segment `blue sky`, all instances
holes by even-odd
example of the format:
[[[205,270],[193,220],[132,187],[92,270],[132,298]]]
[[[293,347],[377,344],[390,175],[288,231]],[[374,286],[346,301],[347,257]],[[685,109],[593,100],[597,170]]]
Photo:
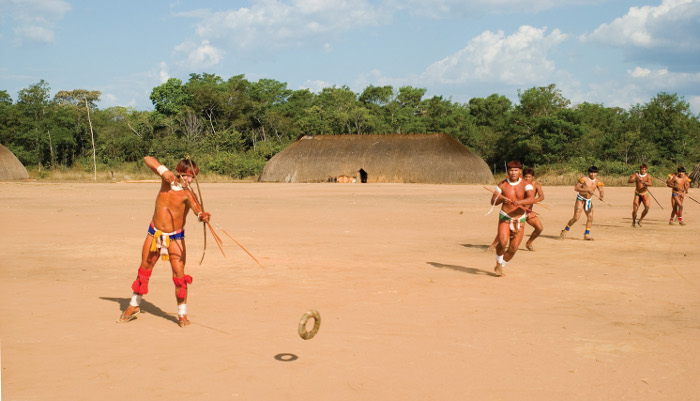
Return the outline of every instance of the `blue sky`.
[[[413,86],[428,89],[426,96],[440,95],[457,103],[496,93],[517,102],[517,91],[554,83],[574,105],[585,101],[626,108],[647,102],[659,92],[677,93],[690,103],[693,114],[700,114],[700,0],[403,0],[344,0],[144,1],[0,0],[0,90],[7,90],[15,101],[18,91],[44,79],[53,91],[79,89],[102,91],[99,107],[124,106],[151,111],[150,90],[172,77],[187,81],[190,73],[213,73],[225,79],[241,74],[254,81],[266,77],[287,83],[290,89],[308,88],[317,93],[322,87],[347,85],[358,94],[369,85]]]

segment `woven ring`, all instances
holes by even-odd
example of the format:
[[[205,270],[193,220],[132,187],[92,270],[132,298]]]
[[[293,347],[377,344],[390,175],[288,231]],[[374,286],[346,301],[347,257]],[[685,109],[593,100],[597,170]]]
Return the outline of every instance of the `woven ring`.
[[[315,310],[308,310],[302,317],[299,323],[298,332],[302,339],[307,340],[313,338],[317,333],[320,327],[321,319],[319,312]],[[306,330],[306,324],[309,318],[314,318],[314,325],[311,331]]]

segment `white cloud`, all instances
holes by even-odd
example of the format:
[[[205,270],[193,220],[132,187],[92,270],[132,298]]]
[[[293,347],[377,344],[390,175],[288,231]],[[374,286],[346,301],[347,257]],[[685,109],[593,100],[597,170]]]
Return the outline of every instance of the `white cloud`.
[[[307,89],[312,92],[317,93],[321,92],[324,88],[328,87],[332,87],[333,85],[327,82],[320,80],[308,80],[302,84],[299,88],[300,89]]]
[[[290,1],[272,0],[253,0],[252,7],[213,12],[206,10],[198,10],[177,14],[186,17],[200,18],[195,32],[199,38],[215,43],[222,48],[236,48],[252,52],[268,52],[272,50],[298,47],[310,41],[328,51],[328,38],[359,27],[377,25],[383,17],[382,11],[364,0],[294,0]]]
[[[179,57],[184,60],[180,62],[184,67],[192,69],[207,68],[218,64],[221,60],[225,52],[217,47],[211,45],[208,40],[202,40],[199,44],[191,41],[187,41],[180,44],[175,47],[175,54],[178,55],[182,54],[185,57]]]
[[[627,46],[646,49],[662,49],[668,47],[678,50],[688,51],[700,49],[698,34],[700,27],[700,0],[662,0],[661,5],[655,6],[631,7],[626,15],[616,19],[608,24],[602,24],[591,33],[580,38],[584,41],[590,41],[613,46],[623,47]]]
[[[17,43],[21,45],[26,42],[53,43],[55,39],[54,29],[59,22],[71,8],[70,4],[62,0],[7,0],[0,2],[0,13],[11,18],[14,24],[13,31]]]
[[[396,10],[405,10],[412,14],[436,18],[456,16],[473,16],[489,14],[536,13],[555,8],[576,5],[598,4],[606,0],[407,0],[388,0],[385,4]]]
[[[681,72],[671,72],[665,68],[654,70],[637,66],[634,70],[627,70],[628,75],[637,82],[651,89],[667,91],[678,91],[689,90],[693,87],[697,88],[700,87],[700,72],[687,73]]]
[[[700,96],[691,96],[685,99],[687,100],[690,105],[691,110],[693,110],[697,112],[700,112]]]
[[[160,63],[159,64],[159,70],[160,68],[159,74],[159,78],[161,83],[163,83],[167,82],[170,77],[168,70],[167,64],[166,62],[162,62]]]
[[[544,81],[555,72],[554,62],[548,57],[550,52],[566,39],[566,35],[555,29],[551,34],[546,35],[547,28],[538,29],[530,26],[521,26],[517,32],[507,37],[502,30],[497,32],[486,31],[468,42],[467,46],[458,52],[430,65],[422,75],[422,80],[428,83],[449,84],[461,84],[478,81],[498,82],[515,85],[527,85]]]

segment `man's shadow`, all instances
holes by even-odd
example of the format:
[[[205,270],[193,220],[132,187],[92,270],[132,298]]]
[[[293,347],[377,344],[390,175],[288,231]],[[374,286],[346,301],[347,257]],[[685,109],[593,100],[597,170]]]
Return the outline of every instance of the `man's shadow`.
[[[445,268],[450,269],[461,272],[466,273],[478,275],[485,275],[497,277],[497,275],[493,272],[488,271],[475,268],[453,265],[444,264],[436,262],[426,262],[429,264],[437,268]]]
[[[489,247],[489,245],[481,244],[460,244],[463,246],[469,248],[473,248],[487,250]]]
[[[167,313],[158,307],[151,303],[143,299],[140,305],[142,312],[146,313],[169,320],[175,323],[179,323],[179,320],[173,315]],[[122,298],[100,297],[100,299],[108,301],[117,302],[119,305],[122,312],[129,306],[130,298]]]

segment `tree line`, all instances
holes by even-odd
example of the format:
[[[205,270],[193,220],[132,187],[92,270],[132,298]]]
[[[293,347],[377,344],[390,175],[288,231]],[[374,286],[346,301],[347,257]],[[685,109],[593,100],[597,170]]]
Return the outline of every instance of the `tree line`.
[[[640,163],[668,168],[678,164],[695,165],[700,159],[700,120],[691,113],[689,103],[676,94],[661,92],[648,102],[625,109],[586,102],[573,105],[554,84],[518,91],[517,105],[499,93],[461,103],[440,96],[426,97],[426,89],[413,87],[369,86],[357,94],[346,86],[325,88],[318,93],[287,88],[287,84],[272,79],[248,80],[241,74],[225,80],[215,74],[192,74],[186,84],[174,77],[153,89],[150,96],[154,109],[146,111],[121,106],[98,109],[101,92],[84,90],[58,91],[51,99],[49,84],[43,80],[19,91],[15,102],[5,90],[0,90],[0,142],[12,150],[24,165],[30,168],[92,168],[93,140],[99,169],[115,169],[138,165],[144,155],[154,155],[167,163],[190,154],[205,170],[240,178],[259,174],[267,160],[302,135],[417,133],[447,133],[477,153],[495,170],[501,170],[506,161],[516,159],[530,166],[580,171],[595,164],[613,174],[626,174]]]

